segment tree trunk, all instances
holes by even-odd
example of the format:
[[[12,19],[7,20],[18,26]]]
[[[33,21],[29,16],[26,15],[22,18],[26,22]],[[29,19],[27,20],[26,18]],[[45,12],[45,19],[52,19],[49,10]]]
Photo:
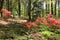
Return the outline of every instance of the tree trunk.
[[[0,0],[0,12],[3,7],[3,4],[4,0]],[[1,12],[1,16],[2,18],[2,14]]]
[[[56,1],[55,3],[55,16],[56,14]]]
[[[51,4],[51,12],[53,15],[53,1]],[[51,1],[52,1],[53,0],[51,0]]]
[[[18,0],[18,14],[19,18],[21,14],[21,9],[20,0]]]
[[[10,0],[9,5],[10,8],[9,9],[12,13],[12,0]]]
[[[7,3],[7,8],[10,12],[10,8],[9,4],[10,6],[9,0],[5,0],[7,1],[6,5]]]
[[[28,0],[28,12],[29,22],[31,19],[31,0]]]

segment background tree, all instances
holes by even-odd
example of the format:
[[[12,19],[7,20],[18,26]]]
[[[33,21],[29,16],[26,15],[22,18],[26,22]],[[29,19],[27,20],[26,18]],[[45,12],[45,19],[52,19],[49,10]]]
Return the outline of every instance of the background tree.
[[[21,12],[20,0],[18,0],[18,15],[20,18]]]
[[[31,19],[31,0],[28,0],[28,12],[29,22]]]
[[[10,1],[9,0],[5,0],[8,2],[6,2],[7,8],[10,12]]]
[[[0,12],[3,7],[3,4],[4,0],[0,0]],[[1,12],[1,16],[2,18],[2,14]]]

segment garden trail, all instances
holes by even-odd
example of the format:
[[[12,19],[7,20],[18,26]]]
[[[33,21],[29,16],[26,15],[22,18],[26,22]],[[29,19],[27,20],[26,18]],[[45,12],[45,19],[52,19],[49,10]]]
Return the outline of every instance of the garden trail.
[[[0,20],[0,24],[5,25],[9,24],[10,23],[2,20]]]
[[[27,22],[27,20],[23,20],[17,19],[9,19],[5,20],[0,20],[0,24],[5,25],[7,25],[11,23],[11,22],[15,22],[19,23],[23,22]]]

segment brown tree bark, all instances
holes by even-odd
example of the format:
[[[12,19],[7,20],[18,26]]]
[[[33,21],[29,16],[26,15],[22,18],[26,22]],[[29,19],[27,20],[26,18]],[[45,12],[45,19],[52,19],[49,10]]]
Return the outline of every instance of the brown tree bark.
[[[0,10],[1,12],[2,7],[3,9],[3,4],[4,0],[0,0]],[[1,14],[1,18],[2,17],[2,13],[0,12]]]
[[[29,22],[31,19],[31,0],[28,0],[28,12]]]
[[[18,0],[18,14],[19,18],[21,14],[21,9],[20,0]]]
[[[55,3],[55,16],[56,14],[56,1]]]
[[[10,4],[9,0],[6,0],[7,4],[6,2],[7,6],[7,10],[11,11],[10,10]]]

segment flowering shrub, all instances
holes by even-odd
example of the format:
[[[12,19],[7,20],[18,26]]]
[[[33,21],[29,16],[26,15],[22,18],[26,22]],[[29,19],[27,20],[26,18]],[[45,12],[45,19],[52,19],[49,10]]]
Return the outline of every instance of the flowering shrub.
[[[46,18],[50,18],[54,15],[51,14],[47,14]]]
[[[38,27],[38,25],[36,23],[32,22],[22,22],[22,24],[24,24],[27,28]]]
[[[10,18],[12,14],[11,13],[11,12],[5,9],[2,9],[0,12],[2,12],[3,17],[6,18]]]
[[[53,25],[57,25],[57,28],[60,28],[60,21],[54,18],[53,18],[51,14],[47,14],[47,16],[42,18],[38,17],[35,21],[37,23],[39,23],[43,25],[51,27],[51,28],[55,26]]]
[[[26,25],[24,26],[28,29],[29,33],[33,32],[31,33],[36,33],[38,31],[45,31],[43,30],[48,31],[46,30],[51,31],[55,30],[56,28],[60,28],[60,21],[54,18],[53,17],[51,14],[49,14],[45,17],[37,17],[37,19],[33,22],[21,22],[21,24]],[[37,36],[35,34],[32,36]],[[37,30],[37,28],[38,28],[38,29]],[[52,29],[53,29],[54,30],[52,30]]]

